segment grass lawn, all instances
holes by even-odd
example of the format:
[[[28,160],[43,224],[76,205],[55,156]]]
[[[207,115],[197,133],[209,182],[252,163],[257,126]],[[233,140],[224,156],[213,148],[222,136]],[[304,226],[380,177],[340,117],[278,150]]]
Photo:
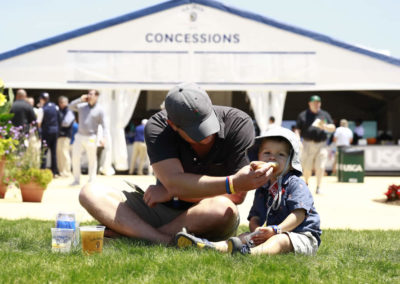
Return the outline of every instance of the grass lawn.
[[[13,221],[0,219],[0,283],[93,283],[97,282],[106,283],[289,283],[293,282],[308,283],[400,283],[400,231],[363,231],[341,230],[325,230],[322,237],[322,244],[316,257],[308,257],[291,254],[271,257],[261,256],[224,255],[213,251],[200,251],[192,249],[182,251],[174,248],[148,244],[130,239],[107,240],[102,255],[84,256],[79,250],[69,254],[52,253],[50,229],[55,223],[46,221],[38,221],[26,219]],[[242,232],[246,227],[241,227]]]

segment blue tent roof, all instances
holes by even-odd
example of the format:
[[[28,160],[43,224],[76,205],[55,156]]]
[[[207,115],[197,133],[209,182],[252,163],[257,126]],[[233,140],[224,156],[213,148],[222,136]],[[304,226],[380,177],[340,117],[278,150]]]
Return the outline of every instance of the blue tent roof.
[[[242,17],[284,30],[304,36],[361,54],[398,66],[400,66],[400,59],[385,55],[365,49],[340,41],[319,33],[313,32],[287,24],[279,22],[269,18],[253,13],[227,6],[222,3],[210,0],[172,0],[130,13],[72,31],[53,37],[23,46],[0,54],[0,61],[48,46],[77,37],[96,31],[116,25],[171,8],[186,4],[195,3],[214,8]]]

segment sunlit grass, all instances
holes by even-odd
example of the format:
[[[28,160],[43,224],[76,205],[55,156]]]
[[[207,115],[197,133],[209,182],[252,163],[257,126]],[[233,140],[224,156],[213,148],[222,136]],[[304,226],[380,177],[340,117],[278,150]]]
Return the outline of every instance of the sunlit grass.
[[[322,237],[322,244],[316,257],[299,256],[292,254],[271,257],[261,256],[224,255],[213,251],[199,251],[195,249],[183,250],[127,239],[107,240],[102,255],[84,256],[79,249],[69,254],[51,253],[51,228],[54,222],[27,220],[10,221],[0,219],[0,283],[7,283],[96,283],[244,283],[289,283],[293,282],[304,283],[400,283],[400,231],[371,231],[325,230]]]

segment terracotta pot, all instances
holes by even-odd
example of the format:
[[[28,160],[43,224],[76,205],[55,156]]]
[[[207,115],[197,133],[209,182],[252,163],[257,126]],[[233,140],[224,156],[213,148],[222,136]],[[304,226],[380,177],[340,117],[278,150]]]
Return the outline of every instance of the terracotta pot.
[[[7,189],[7,185],[3,183],[3,179],[4,171],[6,160],[4,156],[0,158],[0,198],[4,198],[5,193]]]
[[[1,181],[0,184],[0,198],[4,198],[5,194],[7,190],[7,185],[5,184]]]
[[[41,202],[45,188],[41,187],[41,186],[34,182],[30,182],[27,184],[20,184],[21,193],[23,202]]]

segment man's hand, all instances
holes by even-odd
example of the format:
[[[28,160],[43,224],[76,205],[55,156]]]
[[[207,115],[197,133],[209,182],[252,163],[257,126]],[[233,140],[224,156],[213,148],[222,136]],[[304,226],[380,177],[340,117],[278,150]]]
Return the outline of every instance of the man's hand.
[[[104,147],[105,147],[106,142],[105,144],[106,140],[103,138],[99,140],[99,146]]]
[[[81,101],[83,102],[87,102],[88,100],[88,95],[87,94],[83,94],[82,96],[81,94]]]
[[[165,186],[159,185],[150,185],[147,189],[143,197],[144,200],[147,205],[151,208],[155,207],[158,203],[160,203],[168,201],[172,199],[172,197],[164,187]]]
[[[259,187],[267,183],[271,177],[273,171],[273,167],[269,166],[270,167],[264,167],[255,169],[251,166],[245,166],[232,176],[233,181],[233,185],[235,192],[248,191]]]

